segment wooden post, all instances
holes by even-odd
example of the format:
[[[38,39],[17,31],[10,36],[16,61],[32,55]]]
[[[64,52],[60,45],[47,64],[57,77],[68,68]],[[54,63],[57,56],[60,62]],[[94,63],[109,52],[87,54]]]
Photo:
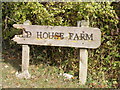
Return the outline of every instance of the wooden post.
[[[27,69],[28,71],[29,63],[29,46],[27,45],[22,45],[22,72],[26,71]]]
[[[28,45],[22,45],[22,73],[18,74],[19,73],[16,74],[18,78],[26,78],[26,79],[30,78],[31,75],[30,75],[28,71],[29,63],[29,55],[30,49]],[[24,25],[30,25],[30,21],[28,20],[24,22]],[[26,31],[23,31],[23,35],[24,37],[26,33],[24,32]]]
[[[78,49],[78,53],[79,65],[79,80],[80,84],[84,84],[83,85],[86,83],[87,75],[87,69],[88,57],[88,53],[87,49]],[[84,20],[83,21],[79,21],[77,22],[77,26],[78,28],[81,24],[81,27],[88,26],[89,24],[90,23],[84,21]]]
[[[29,46],[27,45],[22,45],[22,72],[27,71],[28,71],[29,63]],[[22,24],[25,25],[30,25],[30,21],[28,20],[27,20]],[[23,36],[27,35],[26,34],[24,30],[23,31]]]

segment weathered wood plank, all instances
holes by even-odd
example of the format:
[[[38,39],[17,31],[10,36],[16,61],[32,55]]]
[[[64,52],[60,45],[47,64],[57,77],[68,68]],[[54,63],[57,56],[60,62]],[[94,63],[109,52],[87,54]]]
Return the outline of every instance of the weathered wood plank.
[[[84,85],[86,83],[87,75],[87,65],[88,61],[87,63],[88,59],[88,53],[87,49],[78,49],[78,53],[79,67],[79,83]],[[86,26],[89,27],[89,22],[82,20],[84,21],[78,21],[77,23],[77,27],[79,27],[80,25],[81,22],[81,28],[82,27]]]
[[[87,75],[87,69],[88,57],[88,53],[87,49],[79,49],[80,51],[79,56],[80,54],[79,67],[79,80],[81,84],[85,84],[86,83]]]
[[[30,49],[28,45],[22,45],[22,72],[18,74],[16,74],[18,78],[24,78],[28,79],[32,76],[29,74],[28,67],[29,69],[29,57]],[[26,34],[24,30],[23,33],[24,36]],[[29,25],[29,24],[30,23],[26,24]]]
[[[16,29],[17,28],[23,29],[24,28],[26,32],[26,35],[14,35],[16,36],[12,39],[15,41],[19,44],[26,44],[39,45],[56,46],[70,47],[85,48],[96,48],[100,46],[101,42],[101,34],[100,29],[96,28],[88,27],[74,27],[58,26],[48,26],[32,25],[15,24],[13,25]]]
[[[18,78],[24,78],[28,79],[32,76],[29,74],[28,67],[29,69],[29,46],[27,45],[22,45],[22,72],[20,73],[17,72],[16,75]]]
[[[29,52],[29,46],[27,45],[22,45],[22,72],[26,70],[28,70],[29,64],[29,54],[30,50]]]

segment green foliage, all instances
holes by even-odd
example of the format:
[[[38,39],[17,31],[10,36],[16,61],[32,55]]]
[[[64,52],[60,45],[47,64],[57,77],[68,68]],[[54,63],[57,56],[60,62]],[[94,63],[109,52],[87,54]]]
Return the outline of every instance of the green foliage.
[[[110,2],[95,3],[91,2],[90,3],[82,2],[40,2],[42,3],[36,2],[20,2],[14,3],[8,2],[10,3],[2,3],[3,16],[3,39],[9,42],[7,43],[11,49],[11,47],[13,48],[16,44],[11,41],[10,39],[12,39],[15,34],[17,34],[21,33],[21,30],[17,30],[11,26],[16,23],[21,24],[25,22],[23,21],[29,20],[31,21],[33,25],[42,25],[63,26],[77,26],[77,21],[83,20],[89,20],[91,28],[92,27],[97,27],[101,29],[102,35],[101,45],[98,49],[92,50],[94,49],[89,49],[89,54],[88,73],[89,73],[88,77],[89,77],[88,84],[91,83],[103,83],[106,85],[111,84],[107,87],[118,87],[119,68],[120,66],[119,57],[120,59],[119,50],[120,45],[119,47],[120,40],[118,24],[119,23],[118,18],[119,13],[118,11],[116,15],[116,12]],[[52,47],[31,46],[31,54],[33,59],[36,59],[37,63],[40,60],[50,65],[54,65],[58,66],[61,71],[61,68],[65,70],[63,71],[72,74],[78,75],[78,66],[77,53],[78,55],[77,49],[72,48]],[[89,82],[89,81],[94,80],[93,82]]]

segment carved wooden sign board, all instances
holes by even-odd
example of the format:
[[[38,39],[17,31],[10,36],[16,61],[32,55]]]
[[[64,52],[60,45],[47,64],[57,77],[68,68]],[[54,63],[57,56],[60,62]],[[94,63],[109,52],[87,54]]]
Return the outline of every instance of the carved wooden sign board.
[[[13,26],[16,28],[20,29],[24,29],[24,32],[26,32],[22,35],[14,35],[16,36],[12,39],[19,44],[24,44],[28,45],[29,44],[34,45],[38,45],[55,46],[72,47],[83,48],[96,48],[100,46],[101,42],[101,34],[100,29],[96,28],[88,27],[75,27],[59,26],[48,26],[32,25],[15,24]]]
[[[58,26],[48,26],[32,25],[18,24],[14,24],[13,26],[18,29],[23,29],[23,34],[21,35],[15,35],[15,37],[11,40],[13,40],[19,44],[22,44],[22,73],[18,74],[17,73],[17,77],[22,78],[30,78],[30,75],[28,71],[29,63],[29,52],[30,50],[28,45],[37,45],[54,46],[71,47],[81,48],[79,50],[79,55],[78,53],[79,59],[79,79],[81,83],[81,84],[85,84],[87,76],[87,69],[88,53],[86,48],[98,48],[100,46],[101,42],[101,34],[100,29],[96,28],[89,27],[85,26],[79,27],[79,23],[78,22],[78,27],[74,27]]]

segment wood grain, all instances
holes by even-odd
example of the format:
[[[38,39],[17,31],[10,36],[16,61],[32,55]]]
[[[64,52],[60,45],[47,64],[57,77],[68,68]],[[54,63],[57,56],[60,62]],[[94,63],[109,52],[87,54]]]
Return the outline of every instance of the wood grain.
[[[19,35],[14,35],[16,36],[12,39],[15,41],[19,44],[26,44],[37,45],[54,46],[70,47],[85,48],[98,48],[100,46],[101,42],[101,34],[100,29],[96,28],[88,27],[74,27],[58,26],[47,26],[33,25],[29,25],[17,24],[12,25],[16,28],[21,29],[25,29],[26,32],[31,32],[31,36],[29,38],[23,37],[19,37]],[[65,34],[63,35],[64,39],[58,38],[59,39],[54,39],[46,38],[46,36],[45,32],[48,33],[48,32],[51,33],[61,33]],[[85,35],[89,35],[89,38],[92,33],[93,35],[93,40],[90,40],[88,37],[87,40],[81,39],[80,40],[80,35],[87,36]],[[37,31],[40,35],[40,32],[44,33],[44,39],[42,35],[42,38],[37,38]],[[78,35],[79,39],[76,38],[75,35]],[[70,33],[72,33],[71,36],[71,40],[70,37]]]

